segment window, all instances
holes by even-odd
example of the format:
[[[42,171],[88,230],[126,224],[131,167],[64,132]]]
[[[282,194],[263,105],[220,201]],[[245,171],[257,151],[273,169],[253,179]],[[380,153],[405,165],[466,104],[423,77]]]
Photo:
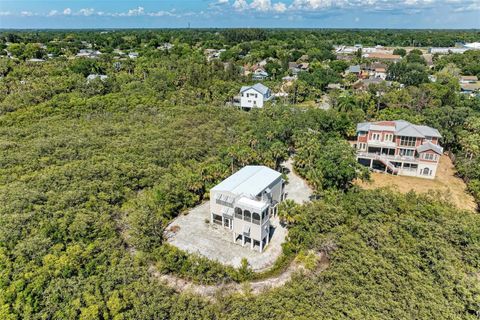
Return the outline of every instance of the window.
[[[426,160],[434,160],[434,154],[429,154],[427,153],[423,155],[423,158]]]
[[[374,140],[379,141],[380,139],[380,134],[378,133],[372,133],[371,138],[371,140]]]
[[[416,142],[416,138],[414,137],[408,137],[402,136],[400,140],[400,145],[403,146],[415,146]]]
[[[403,168],[410,171],[416,171],[418,169],[418,165],[416,164],[404,163]]]
[[[422,173],[424,174],[422,175],[431,175],[431,172],[429,168],[424,168]]]
[[[400,156],[406,156],[413,157],[415,152],[415,150],[409,149],[400,149]]]
[[[258,213],[254,212],[252,216],[252,222],[255,224],[259,225],[260,223],[260,215]]]
[[[364,136],[366,135],[366,132],[364,131],[359,131],[358,135],[363,137]]]
[[[247,210],[244,210],[244,220],[248,222],[251,222],[251,212]]]
[[[228,202],[220,199],[216,199],[216,203],[220,205],[229,207],[233,208],[233,203]]]
[[[384,141],[388,142],[392,142],[393,140],[393,134],[385,134],[384,137]]]
[[[234,211],[235,211],[235,218],[239,219],[243,219],[242,211],[241,209],[237,207]]]
[[[432,141],[433,139],[433,137],[426,136],[425,139],[429,141]]]
[[[358,145],[358,149],[361,150],[366,150],[367,145],[365,144],[367,143],[359,143]]]

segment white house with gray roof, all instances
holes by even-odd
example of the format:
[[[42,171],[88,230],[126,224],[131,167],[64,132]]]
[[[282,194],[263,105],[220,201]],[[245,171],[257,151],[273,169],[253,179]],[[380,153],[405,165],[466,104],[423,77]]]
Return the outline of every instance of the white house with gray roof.
[[[439,139],[442,137],[438,130],[425,125],[415,125],[403,120],[395,121],[366,122],[357,124],[357,141],[356,145],[358,162],[375,170],[393,174],[413,176],[423,178],[434,179],[440,158],[443,153],[443,149],[439,144]]]
[[[246,166],[235,173],[214,187],[210,191],[210,201],[211,223],[219,225],[232,231],[232,241],[243,246],[249,245],[252,250],[258,249],[261,253],[270,240],[270,216],[277,214],[277,206],[285,197],[285,183],[280,173],[265,166]]]
[[[256,83],[255,85],[251,86],[243,86],[240,91],[240,94],[234,98],[234,104],[243,108],[251,109],[252,108],[262,108],[265,102],[270,100],[273,96],[271,90],[266,86],[260,83]]]

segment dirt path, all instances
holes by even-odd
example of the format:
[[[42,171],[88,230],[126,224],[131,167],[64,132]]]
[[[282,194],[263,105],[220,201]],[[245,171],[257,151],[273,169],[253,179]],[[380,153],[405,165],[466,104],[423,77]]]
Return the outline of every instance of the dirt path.
[[[287,195],[287,199],[290,199],[300,204],[310,201],[313,191],[307,183],[301,177],[294,173],[293,168],[293,161],[294,160],[290,159],[285,162],[281,165],[286,168],[289,172],[287,176],[288,176],[288,183],[285,188]]]
[[[160,274],[153,265],[149,267],[149,272],[157,279],[178,292],[190,292],[207,298],[214,301],[220,294],[228,294],[239,293],[244,294],[248,293],[256,295],[268,290],[283,286],[289,281],[296,272],[302,272],[307,275],[322,272],[328,267],[329,261],[326,255],[322,253],[318,253],[318,261],[316,269],[313,271],[308,271],[300,264],[295,261],[292,262],[286,270],[279,275],[260,280],[249,281],[242,283],[228,283],[216,285],[208,285],[196,284],[188,280],[183,279],[171,274]]]

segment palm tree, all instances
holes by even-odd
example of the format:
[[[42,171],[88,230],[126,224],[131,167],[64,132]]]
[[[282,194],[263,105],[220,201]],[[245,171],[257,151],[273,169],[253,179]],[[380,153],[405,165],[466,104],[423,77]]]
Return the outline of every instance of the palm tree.
[[[349,112],[353,111],[356,106],[356,101],[354,97],[350,95],[341,95],[338,100],[337,107],[339,111],[348,112]]]
[[[280,203],[279,208],[279,213],[278,213],[280,220],[283,224],[290,225],[294,224],[296,221],[297,212],[298,206],[294,201],[290,199],[286,199],[286,200]]]

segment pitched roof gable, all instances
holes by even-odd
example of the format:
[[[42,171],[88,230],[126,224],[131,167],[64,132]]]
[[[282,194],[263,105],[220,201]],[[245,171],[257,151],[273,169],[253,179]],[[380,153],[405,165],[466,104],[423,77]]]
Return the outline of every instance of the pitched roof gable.
[[[263,95],[267,94],[270,89],[264,85],[260,83],[256,83],[255,85],[251,86],[243,86],[240,91],[241,93],[247,90],[252,89],[258,92]]]

